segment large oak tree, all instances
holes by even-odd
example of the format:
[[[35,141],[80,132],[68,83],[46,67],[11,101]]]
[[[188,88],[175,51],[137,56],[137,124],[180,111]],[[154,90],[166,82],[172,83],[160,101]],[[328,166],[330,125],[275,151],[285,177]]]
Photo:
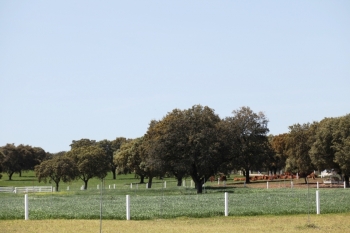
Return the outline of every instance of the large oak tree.
[[[228,137],[231,141],[231,160],[232,166],[238,169],[243,169],[245,172],[246,183],[250,183],[249,176],[249,170],[254,169],[258,169],[263,166],[267,166],[272,154],[267,135],[269,131],[268,126],[267,128],[268,121],[265,115],[261,112],[255,113],[248,107],[242,107],[239,109],[233,111],[233,116],[225,118],[228,130]]]
[[[206,106],[196,105],[191,108],[184,110],[175,109],[169,113],[161,120],[150,127],[146,135],[152,142],[149,150],[152,157],[153,162],[158,161],[173,173],[181,172],[183,176],[186,174],[190,176],[194,182],[198,193],[202,193],[202,186],[211,176],[216,174],[221,166],[225,161],[225,157],[221,150],[222,146],[220,139],[220,133],[218,124],[222,120],[214,112],[214,110]]]

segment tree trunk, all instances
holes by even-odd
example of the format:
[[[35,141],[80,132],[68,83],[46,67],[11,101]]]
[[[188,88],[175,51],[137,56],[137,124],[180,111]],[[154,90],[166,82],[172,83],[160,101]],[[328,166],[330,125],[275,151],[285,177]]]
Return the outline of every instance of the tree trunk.
[[[177,178],[177,186],[181,186],[182,184],[182,177],[178,177],[180,178]]]
[[[111,170],[113,175],[113,179],[116,180],[116,169],[115,168]]]
[[[204,182],[205,179],[200,179],[197,177],[195,177],[191,176],[193,181],[194,181],[196,190],[197,190],[197,194],[202,194],[203,190],[203,186]]]
[[[250,179],[249,174],[249,169],[250,168],[246,169],[245,174],[246,183],[250,183],[250,181],[249,177]]]
[[[349,180],[349,176],[348,175],[344,175],[345,187],[349,188],[350,187]]]
[[[140,184],[144,184],[144,180],[145,176],[141,175],[140,176]]]
[[[149,176],[148,184],[148,188],[151,188],[152,184],[152,181],[153,177],[151,176]]]
[[[56,192],[58,192],[59,186],[59,182],[56,182]]]
[[[22,177],[22,171],[19,171],[19,177]]]
[[[198,194],[202,194],[203,190],[203,185],[201,181],[200,183],[196,185],[197,193]]]
[[[10,182],[12,180],[12,176],[14,173],[15,172],[12,172],[8,173],[8,174]]]
[[[87,190],[88,184],[88,180],[84,180],[84,190]],[[102,188],[102,187],[101,186],[101,188]]]

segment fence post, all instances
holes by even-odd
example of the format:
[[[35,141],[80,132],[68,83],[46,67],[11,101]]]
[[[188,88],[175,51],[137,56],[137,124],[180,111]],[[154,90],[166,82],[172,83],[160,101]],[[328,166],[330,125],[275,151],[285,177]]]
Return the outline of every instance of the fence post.
[[[228,192],[225,192],[225,216],[228,216]]]
[[[346,182],[345,181],[343,182],[344,188],[345,190],[346,187]]]
[[[164,188],[166,188],[166,181],[164,181]]]
[[[126,220],[130,220],[130,196],[128,195],[126,195]]]
[[[269,189],[269,182],[267,180],[267,189]]]
[[[319,190],[316,190],[316,210],[317,214],[320,214],[320,205],[319,194]]]
[[[220,178],[218,178],[218,185],[220,185]]]
[[[70,188],[68,187],[70,186],[67,186],[67,190],[68,192]]]
[[[291,188],[293,188],[293,181],[291,181]]]
[[[133,187],[132,186],[132,182],[130,185],[131,190]]]
[[[317,180],[317,189],[319,189],[319,182]]]
[[[99,184],[97,184],[97,189],[99,189]]]
[[[25,201],[24,199],[25,205],[25,220],[29,220],[29,211],[28,206],[29,208],[28,201],[28,194],[25,194]]]
[[[114,184],[113,183],[113,188],[116,189],[116,185]]]
[[[183,180],[183,187],[186,187],[186,182],[187,181]]]

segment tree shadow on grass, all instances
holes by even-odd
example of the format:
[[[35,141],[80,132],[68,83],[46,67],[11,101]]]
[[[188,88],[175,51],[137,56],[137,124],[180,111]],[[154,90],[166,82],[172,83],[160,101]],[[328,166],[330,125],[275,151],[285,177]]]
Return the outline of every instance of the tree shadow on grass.
[[[205,187],[206,190],[209,190],[221,193],[221,192],[223,193],[225,192],[230,193],[234,193],[234,190],[237,188],[233,187],[226,187],[220,186],[216,187],[210,186],[209,187]]]

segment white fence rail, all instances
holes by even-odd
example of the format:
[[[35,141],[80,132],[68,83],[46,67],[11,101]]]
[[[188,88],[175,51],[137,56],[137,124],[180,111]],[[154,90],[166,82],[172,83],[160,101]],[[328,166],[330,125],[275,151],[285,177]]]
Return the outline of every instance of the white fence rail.
[[[0,187],[0,193],[13,193],[15,189],[14,187]]]
[[[25,187],[15,187],[13,192],[16,193],[27,193],[32,192],[30,193],[43,192],[53,192],[53,187],[51,186],[27,186]]]

